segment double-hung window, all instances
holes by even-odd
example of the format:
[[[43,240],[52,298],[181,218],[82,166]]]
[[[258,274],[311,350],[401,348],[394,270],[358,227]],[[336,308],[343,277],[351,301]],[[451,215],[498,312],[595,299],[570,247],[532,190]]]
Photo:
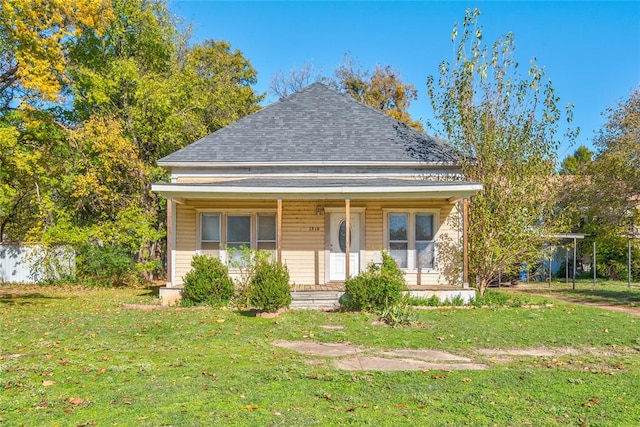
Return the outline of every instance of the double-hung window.
[[[220,214],[203,214],[201,217],[201,245],[200,247],[203,252],[218,256],[221,242]]]
[[[395,259],[400,267],[409,270],[430,270],[436,268],[434,235],[435,235],[434,225],[436,216],[432,213],[416,212],[393,212],[388,214],[387,219],[387,242],[390,255]]]
[[[272,214],[257,214],[257,250],[276,250],[276,215]]]
[[[201,213],[200,218],[200,252],[215,256],[219,256],[224,253],[223,260],[227,258],[226,250],[244,247],[254,249],[272,251],[276,249],[276,215],[272,213],[253,213],[221,212],[219,213]]]

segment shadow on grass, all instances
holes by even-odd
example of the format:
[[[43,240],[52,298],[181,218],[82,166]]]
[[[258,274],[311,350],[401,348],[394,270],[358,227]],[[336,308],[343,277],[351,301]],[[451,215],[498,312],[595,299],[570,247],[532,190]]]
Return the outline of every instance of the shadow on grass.
[[[67,299],[65,298],[55,297],[49,296],[33,292],[35,293],[3,293],[0,297],[0,304],[5,305],[16,305],[20,306],[31,305],[41,303],[50,300],[54,300]]]
[[[138,295],[141,296],[159,297],[159,292],[160,288],[164,287],[164,285],[149,285],[142,289],[140,294]]]
[[[597,303],[604,303],[620,305],[627,305],[629,304],[640,305],[640,291],[636,288],[628,289],[596,287],[592,287],[592,284],[587,287],[581,287],[574,289],[563,287],[560,288],[556,287],[549,288],[543,287],[539,287],[528,289],[517,289],[523,293],[542,293],[567,297]]]
[[[568,295],[574,295],[580,297],[587,298],[590,300],[606,302],[615,302],[627,304],[632,303],[640,304],[640,293],[627,290],[588,289],[578,289],[574,290],[573,289],[562,292]]]

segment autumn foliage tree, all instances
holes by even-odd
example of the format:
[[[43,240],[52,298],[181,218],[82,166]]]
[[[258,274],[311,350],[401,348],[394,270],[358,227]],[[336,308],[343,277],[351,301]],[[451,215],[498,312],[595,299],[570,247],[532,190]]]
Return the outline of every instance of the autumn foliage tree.
[[[514,58],[515,45],[513,37],[510,33],[490,45],[484,43],[482,29],[477,22],[479,10],[468,10],[461,26],[456,25],[451,36],[455,54],[453,61],[441,63],[439,77],[428,77],[428,89],[435,115],[441,124],[441,131],[459,153],[465,179],[482,183],[485,188],[470,200],[468,233],[469,237],[470,274],[481,293],[501,272],[512,271],[517,264],[534,260],[542,249],[546,234],[553,230],[556,187],[552,185],[556,171],[556,149],[561,136],[558,132],[563,113],[558,105],[559,99],[544,71],[532,61],[524,76]],[[571,138],[574,132],[570,131],[564,136]],[[567,118],[571,119],[571,109],[567,110]]]
[[[71,2],[60,0],[35,1],[0,0],[0,40],[3,50],[0,66],[3,105],[0,122],[0,238],[58,244],[109,246],[137,261],[139,270],[148,273],[160,266],[166,215],[164,200],[150,191],[150,183],[165,178],[166,172],[156,166],[156,160],[256,110],[262,97],[253,90],[257,74],[243,54],[223,41],[208,40],[192,45],[163,0],[82,0]]]
[[[308,63],[298,69],[293,69],[286,73],[278,70],[273,77],[269,89],[281,99],[304,88],[315,81],[322,81],[342,93],[346,94],[359,101],[415,128],[422,131],[423,127],[420,121],[412,118],[409,112],[410,103],[416,100],[418,95],[414,85],[404,82],[399,71],[390,66],[376,66],[372,72],[364,69],[346,53],[341,65],[336,68],[333,77],[323,76],[321,71],[315,71],[312,64]]]

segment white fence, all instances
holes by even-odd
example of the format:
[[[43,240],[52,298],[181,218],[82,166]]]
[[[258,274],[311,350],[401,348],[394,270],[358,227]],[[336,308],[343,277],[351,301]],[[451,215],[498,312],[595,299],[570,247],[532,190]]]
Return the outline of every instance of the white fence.
[[[65,247],[58,247],[50,248],[40,245],[12,244],[0,244],[0,282],[9,283],[38,283],[47,280],[55,279],[65,275],[72,275],[75,271],[75,254],[71,248]]]

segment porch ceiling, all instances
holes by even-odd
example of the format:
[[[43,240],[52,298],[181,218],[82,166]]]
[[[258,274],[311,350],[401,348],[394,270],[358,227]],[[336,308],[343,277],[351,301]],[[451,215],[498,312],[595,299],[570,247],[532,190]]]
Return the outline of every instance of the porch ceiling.
[[[247,178],[213,183],[160,183],[152,185],[152,191],[159,193],[168,198],[224,198],[263,199],[267,198],[282,199],[340,199],[349,198],[353,199],[376,198],[424,198],[455,199],[472,196],[482,189],[482,184],[463,181],[436,181],[377,178],[373,179],[356,179],[336,178],[332,179],[314,178]]]

